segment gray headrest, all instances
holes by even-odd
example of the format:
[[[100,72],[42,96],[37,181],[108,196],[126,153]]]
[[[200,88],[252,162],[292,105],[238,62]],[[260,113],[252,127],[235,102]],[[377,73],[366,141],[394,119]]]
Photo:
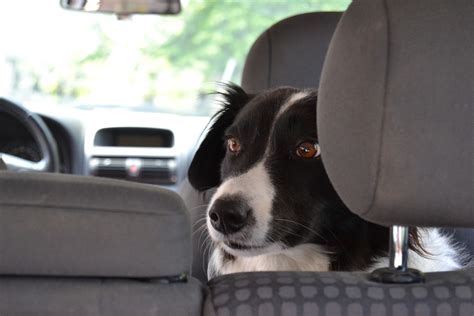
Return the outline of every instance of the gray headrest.
[[[473,55],[474,5],[472,0],[401,0],[397,1],[361,0],[353,2],[340,21],[330,46],[323,71],[318,102],[318,129],[323,159],[330,178],[339,194],[351,210],[368,220],[383,224],[396,224],[434,226],[474,226],[473,197]]]
[[[246,60],[242,78],[242,86],[246,92],[253,93],[278,86],[289,85],[300,88],[318,87],[322,67],[329,43],[341,14],[333,12],[322,12],[320,13],[311,13],[294,16],[278,22],[262,34],[256,41],[249,52]]]
[[[148,185],[115,180],[54,174],[35,174],[0,172],[0,275],[28,275],[149,278],[165,276],[174,276],[191,271],[191,257],[190,224],[187,212],[181,199],[173,192]]]

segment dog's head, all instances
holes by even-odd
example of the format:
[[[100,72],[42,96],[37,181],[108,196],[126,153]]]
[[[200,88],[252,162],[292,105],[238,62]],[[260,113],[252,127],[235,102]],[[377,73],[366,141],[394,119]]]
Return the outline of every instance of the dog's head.
[[[213,124],[194,157],[188,173],[190,183],[197,189],[202,191],[212,187],[218,187],[210,203],[207,214],[207,224],[210,235],[217,244],[230,254],[237,256],[248,256],[277,251],[305,243],[325,243],[323,230],[340,215],[337,210],[342,203],[330,183],[322,164],[316,128],[316,108],[317,94],[316,90],[302,90],[286,87],[268,91],[255,95],[248,95],[239,86],[229,85],[224,95],[224,107],[214,118]]]

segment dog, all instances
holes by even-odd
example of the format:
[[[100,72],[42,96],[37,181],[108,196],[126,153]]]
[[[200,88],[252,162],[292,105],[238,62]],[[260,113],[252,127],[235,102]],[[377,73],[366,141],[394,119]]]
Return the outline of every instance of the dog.
[[[200,191],[218,187],[208,206],[206,217],[207,228],[214,245],[208,268],[208,278],[224,274],[251,271],[279,271],[286,270],[309,271],[367,271],[388,265],[389,228],[365,221],[349,211],[332,186],[324,167],[317,135],[316,116],[317,90],[311,89],[302,90],[290,87],[281,87],[253,95],[248,94],[237,85],[229,84],[223,93],[223,108],[212,118],[212,125],[193,158],[188,173],[189,181],[194,188]],[[424,271],[442,271],[460,269],[462,259],[455,245],[436,229],[409,228],[409,266]]]

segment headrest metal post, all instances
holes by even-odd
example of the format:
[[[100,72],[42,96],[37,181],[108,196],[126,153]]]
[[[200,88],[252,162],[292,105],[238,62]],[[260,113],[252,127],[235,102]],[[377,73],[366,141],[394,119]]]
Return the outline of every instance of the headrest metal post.
[[[399,226],[395,225],[395,226],[390,227],[389,261],[389,267],[375,270],[370,274],[370,279],[373,281],[383,283],[398,283],[402,284],[413,283],[420,283],[424,281],[424,277],[423,273],[417,270],[408,268],[409,242],[409,227],[405,226]]]
[[[392,226],[390,229],[390,245],[389,249],[390,257],[390,268],[400,271],[407,271],[407,264],[409,244],[409,228],[405,226]]]

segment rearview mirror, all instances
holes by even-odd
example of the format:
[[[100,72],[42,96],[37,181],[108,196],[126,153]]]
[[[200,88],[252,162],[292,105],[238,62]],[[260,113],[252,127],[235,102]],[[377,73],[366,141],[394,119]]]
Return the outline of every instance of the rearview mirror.
[[[72,10],[91,12],[111,13],[119,15],[144,14],[178,14],[181,10],[180,0],[60,0],[61,7]]]

